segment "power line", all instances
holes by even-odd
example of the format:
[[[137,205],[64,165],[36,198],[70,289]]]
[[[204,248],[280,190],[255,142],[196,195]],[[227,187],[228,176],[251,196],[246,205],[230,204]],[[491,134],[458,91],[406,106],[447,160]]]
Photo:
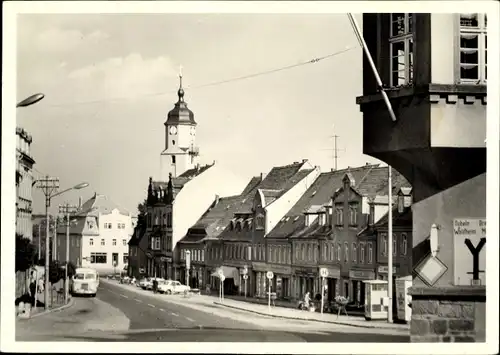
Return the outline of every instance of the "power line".
[[[317,63],[325,59],[331,58],[349,51],[358,47],[359,46],[351,46],[339,51],[317,58],[295,64],[247,75],[224,80],[193,86],[188,86],[184,88],[185,90],[190,89],[197,89],[220,85],[243,80],[276,73],[282,71],[287,70],[306,65]],[[79,105],[101,103],[125,100],[144,97],[149,97],[162,96],[167,94],[176,92],[178,90],[169,90],[160,92],[140,95],[132,97],[121,97],[102,100],[95,100],[72,103],[53,105],[47,105],[50,107],[61,107]]]

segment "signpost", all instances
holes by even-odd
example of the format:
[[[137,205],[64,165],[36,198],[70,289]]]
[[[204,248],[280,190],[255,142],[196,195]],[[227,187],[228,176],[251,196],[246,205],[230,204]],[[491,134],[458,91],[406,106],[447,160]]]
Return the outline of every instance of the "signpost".
[[[320,268],[319,273],[322,279],[321,290],[322,290],[321,295],[321,314],[323,314],[324,303],[325,285],[325,279],[328,275],[328,270],[325,268]]]
[[[220,276],[221,284],[221,302],[225,301],[224,300],[224,284],[225,276],[223,274]]]
[[[220,281],[219,299],[221,303],[223,299],[223,282],[225,279],[225,277],[222,268],[219,268],[217,273],[218,273]]]
[[[274,275],[272,271],[268,271],[266,276],[269,281],[268,280],[269,285],[268,300],[268,306],[270,312],[271,310],[271,281],[274,277]]]
[[[247,296],[247,287],[248,271],[248,267],[245,265],[243,269],[243,274],[244,284],[244,291],[245,299]]]
[[[186,286],[189,286],[189,279],[190,267],[190,263],[191,251],[190,250],[186,250]]]

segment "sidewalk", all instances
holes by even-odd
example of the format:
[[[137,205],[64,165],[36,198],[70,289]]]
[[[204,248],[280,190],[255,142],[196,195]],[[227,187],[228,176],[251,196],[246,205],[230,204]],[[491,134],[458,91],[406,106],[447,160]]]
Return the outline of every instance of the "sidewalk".
[[[335,324],[366,328],[392,329],[402,331],[409,331],[409,324],[400,324],[388,323],[384,321],[368,321],[363,318],[342,315],[337,317],[337,314],[325,313],[323,314],[316,312],[301,311],[297,309],[278,307],[271,307],[271,312],[267,305],[238,301],[231,299],[225,298],[223,302],[215,301],[214,304],[227,307],[273,317],[288,319],[303,320]]]
[[[276,307],[272,307],[270,313],[267,305],[260,304],[242,301],[230,298],[225,298],[222,304],[216,295],[191,295],[187,298],[182,295],[175,295],[163,296],[157,295],[169,302],[185,306],[199,306],[212,308],[217,307],[223,307],[229,309],[236,309],[240,311],[249,312],[269,317],[287,319],[311,321],[329,324],[334,324],[364,328],[374,328],[392,330],[396,330],[400,332],[409,332],[409,325],[405,324],[390,324],[383,321],[367,321],[363,318],[342,315],[337,318],[337,314],[323,313],[302,311],[292,308]],[[106,280],[106,281],[122,287],[134,290],[139,293],[146,292],[136,286],[121,284],[119,282]]]

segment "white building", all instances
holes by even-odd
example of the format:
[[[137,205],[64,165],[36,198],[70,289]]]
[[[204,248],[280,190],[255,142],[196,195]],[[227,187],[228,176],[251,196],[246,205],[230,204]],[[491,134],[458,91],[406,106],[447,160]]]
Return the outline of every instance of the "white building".
[[[147,229],[148,247],[147,254],[148,258],[147,273],[151,275],[167,276],[171,278],[176,277],[175,268],[179,266],[175,263],[174,252],[177,242],[186,235],[188,230],[202,215],[213,202],[216,195],[221,197],[240,194],[246,185],[247,181],[215,162],[203,166],[199,164],[199,150],[196,145],[196,134],[197,124],[194,118],[194,113],[187,108],[182,87],[182,77],[180,77],[180,87],[178,91],[178,100],[173,109],[168,113],[165,124],[165,149],[161,154],[161,181],[155,181],[151,178],[149,182],[147,202]]]
[[[18,127],[16,130],[16,155],[17,159],[16,172],[16,233],[32,240],[32,194],[33,172],[33,166],[35,162],[31,155],[31,151],[30,146],[32,142],[32,137],[23,129]]]
[[[79,212],[71,217],[70,234],[70,260],[77,265],[94,268],[103,274],[122,271],[128,262],[128,243],[133,233],[134,223],[134,217],[127,211],[121,208],[104,195],[96,194],[82,205]],[[58,260],[65,260],[65,242],[66,226],[61,226],[58,230]]]

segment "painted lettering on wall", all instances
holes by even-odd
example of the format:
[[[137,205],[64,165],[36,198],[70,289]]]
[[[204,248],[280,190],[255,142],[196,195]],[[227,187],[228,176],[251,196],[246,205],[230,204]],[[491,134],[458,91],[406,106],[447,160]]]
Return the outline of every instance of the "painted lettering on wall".
[[[486,219],[476,218],[458,218],[453,220],[454,263],[454,281],[455,285],[484,285],[486,280],[485,276],[486,236]]]

